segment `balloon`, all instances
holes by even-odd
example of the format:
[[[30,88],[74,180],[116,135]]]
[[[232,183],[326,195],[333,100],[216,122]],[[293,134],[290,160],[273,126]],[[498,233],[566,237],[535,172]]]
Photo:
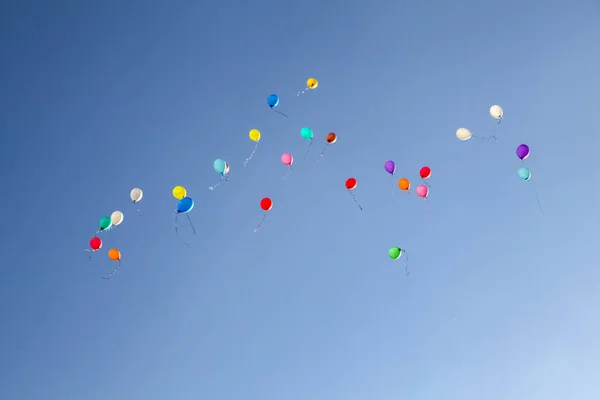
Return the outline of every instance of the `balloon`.
[[[313,133],[311,129],[307,127],[303,127],[300,132],[302,137],[308,140],[312,140],[313,138]]]
[[[96,237],[95,237],[91,239],[89,243],[90,244],[90,248],[94,250],[99,250],[102,246],[102,241],[100,238]]]
[[[260,140],[261,136],[261,135],[260,131],[256,129],[252,129],[249,133],[249,137],[252,141],[257,142]]]
[[[529,181],[531,177],[531,173],[529,169],[526,167],[522,166],[517,170],[518,175],[522,180]]]
[[[489,111],[491,116],[495,119],[501,119],[503,116],[503,108],[498,105],[492,105]]]
[[[469,140],[472,136],[472,134],[468,129],[464,128],[460,128],[456,131],[456,135],[458,139],[462,141]]]
[[[390,247],[388,254],[391,259],[396,260],[401,257],[402,253],[402,249],[398,247],[392,247],[391,249]]]
[[[143,197],[143,191],[139,188],[135,188],[131,190],[130,195],[131,200],[135,203],[140,202]]]
[[[530,152],[529,146],[525,144],[521,144],[517,147],[516,152],[517,156],[522,160],[526,159],[529,156]]]
[[[398,186],[401,190],[406,191],[410,189],[410,184],[409,180],[405,178],[401,178],[398,182]]]
[[[395,173],[396,167],[395,163],[391,160],[387,160],[384,166],[384,167],[386,171],[387,172],[392,175]]]
[[[110,217],[106,216],[105,216],[101,218],[99,225],[101,230],[105,230],[109,229],[112,225],[112,221]]]
[[[223,174],[224,175],[229,173],[230,169],[230,167],[228,163],[226,163],[225,170]]]
[[[262,199],[260,203],[260,207],[266,212],[271,210],[273,206],[273,203],[271,199],[267,197],[266,197]]]
[[[122,212],[120,211],[115,211],[111,214],[110,218],[113,226],[117,226],[121,224],[123,222],[124,218],[124,216]]]
[[[179,200],[184,199],[182,198],[186,197],[187,193],[186,189],[182,186],[175,186],[172,193],[175,198]]]
[[[318,80],[316,78],[312,78],[312,77],[308,79],[306,84],[309,89],[313,89],[317,88],[318,84]]]
[[[115,261],[119,261],[121,259],[121,255],[120,251],[114,248],[111,248],[108,252],[108,256],[111,260]]]
[[[335,143],[337,139],[337,135],[335,133],[331,132],[326,135],[326,142],[329,144],[333,144]]]
[[[274,107],[278,106],[279,102],[279,98],[276,94],[272,94],[268,96],[267,100],[267,104],[268,104],[270,108],[274,108]]]
[[[357,186],[357,180],[354,178],[350,178],[346,180],[345,185],[348,190],[354,190]]]
[[[216,159],[213,164],[214,169],[217,173],[222,175],[225,174],[225,171],[227,167],[227,163],[224,160],[220,159]]]
[[[177,205],[177,213],[180,214],[185,214],[190,212],[194,207],[194,200],[189,197],[185,197],[179,201]]]
[[[422,179],[428,179],[431,175],[431,169],[427,166],[423,166],[420,170],[420,172],[419,173]]]
[[[283,153],[281,157],[281,161],[284,165],[291,166],[293,163],[293,156],[289,153]]]
[[[428,190],[427,186],[423,185],[419,185],[416,189],[416,194],[421,197],[426,198],[427,198],[428,194]]]

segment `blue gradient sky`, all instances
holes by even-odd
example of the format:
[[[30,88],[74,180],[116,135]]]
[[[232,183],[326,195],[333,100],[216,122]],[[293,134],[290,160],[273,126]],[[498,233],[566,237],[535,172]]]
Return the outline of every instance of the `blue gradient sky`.
[[[600,272],[596,255],[600,218],[598,113],[600,86],[600,6],[592,0],[573,2],[429,2],[306,1],[302,2],[190,1],[4,2],[0,9],[0,139],[2,190],[0,205],[6,212],[1,248],[0,398],[10,400],[284,400],[600,399]],[[425,163],[433,170],[428,214],[422,200],[400,194],[382,168],[387,158],[396,160],[399,175],[414,180]],[[194,237],[183,223],[179,234],[192,245],[188,248],[179,243],[172,226],[172,186],[184,185],[197,204],[191,215],[198,232]],[[117,209],[125,212],[125,224],[104,236],[104,249],[90,264],[83,252],[101,217]],[[454,130],[463,125],[485,136],[494,126],[487,109],[496,102],[506,111],[497,142],[457,141]],[[284,182],[280,153],[292,152],[299,161],[307,145],[298,132],[303,125],[313,128],[316,141],[310,158]],[[516,145],[530,144],[531,184],[518,180]],[[206,188],[218,180],[211,163],[219,156],[231,164],[231,180],[211,193]],[[111,282],[99,278],[112,268],[105,251],[117,246],[123,254],[123,268]],[[404,260],[389,261],[386,251],[394,245],[407,249],[412,274],[404,277]],[[275,205],[259,233],[251,232],[262,216],[258,201],[268,195]],[[247,132],[258,127],[264,137],[252,162],[242,167],[252,148]],[[356,196],[365,209],[360,213],[343,187],[350,175],[359,180]],[[340,136],[320,163],[313,162],[330,130]],[[293,95],[311,75],[321,80],[318,89],[296,99]],[[286,119],[267,109],[266,95],[278,92]],[[137,186],[144,189],[141,217],[129,201],[129,190]],[[547,215],[540,215],[531,186],[535,186]]]

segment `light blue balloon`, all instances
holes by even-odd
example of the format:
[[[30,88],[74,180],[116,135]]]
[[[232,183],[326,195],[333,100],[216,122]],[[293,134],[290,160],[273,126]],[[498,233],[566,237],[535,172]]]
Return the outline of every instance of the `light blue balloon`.
[[[194,202],[192,198],[188,197],[184,197],[184,198],[178,201],[177,208],[177,213],[181,214],[185,214],[190,212],[193,208],[194,206]]]
[[[531,176],[531,174],[530,170],[526,167],[520,167],[517,172],[519,177],[523,180],[527,181],[530,180]]]
[[[221,175],[225,173],[226,167],[227,165],[225,161],[221,159],[216,159],[213,164],[214,170]]]
[[[272,94],[268,96],[267,101],[268,104],[270,108],[274,108],[274,107],[278,106],[279,102],[279,98],[276,94]]]
[[[306,139],[308,140],[312,140],[313,138],[313,132],[310,128],[306,127],[303,127],[301,130],[301,136]]]

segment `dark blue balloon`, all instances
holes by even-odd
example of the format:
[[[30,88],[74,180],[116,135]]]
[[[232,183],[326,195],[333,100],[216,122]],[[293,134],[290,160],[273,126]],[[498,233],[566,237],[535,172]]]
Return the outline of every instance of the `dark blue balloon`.
[[[268,96],[267,101],[268,104],[270,108],[272,108],[276,107],[279,103],[279,98],[276,94],[272,94]]]
[[[191,197],[186,197],[178,201],[177,208],[177,213],[184,214],[189,212],[193,209],[194,205],[194,201]]]

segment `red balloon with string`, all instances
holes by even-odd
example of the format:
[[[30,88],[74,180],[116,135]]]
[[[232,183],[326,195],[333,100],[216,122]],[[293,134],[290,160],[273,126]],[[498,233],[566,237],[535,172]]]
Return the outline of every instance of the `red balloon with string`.
[[[358,202],[355,197],[353,192],[352,192],[357,186],[357,181],[355,178],[351,177],[346,180],[345,184],[346,188],[356,204],[357,204],[360,210],[362,210],[362,207]]]
[[[254,230],[254,232],[257,232],[260,228],[266,217],[267,213],[271,210],[273,206],[273,201],[268,197],[264,197],[266,198],[261,199],[260,204],[261,209],[265,212],[260,222]]]
[[[429,179],[431,175],[431,170],[429,166],[424,166],[421,168],[419,173],[424,182],[423,182],[427,187],[431,187],[429,185],[425,180]]]

